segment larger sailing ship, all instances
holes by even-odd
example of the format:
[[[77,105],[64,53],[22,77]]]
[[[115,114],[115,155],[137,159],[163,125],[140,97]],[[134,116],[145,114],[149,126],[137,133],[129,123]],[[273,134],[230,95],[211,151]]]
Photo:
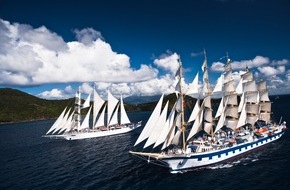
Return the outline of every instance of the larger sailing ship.
[[[286,127],[286,122],[275,123],[270,117],[271,111],[271,103],[268,94],[267,86],[265,81],[260,81],[258,85],[253,77],[252,73],[247,69],[241,77],[239,84],[235,88],[230,59],[227,58],[227,62],[224,67],[225,71],[219,78],[214,90],[211,91],[208,75],[207,61],[206,56],[202,66],[203,74],[203,83],[202,92],[199,92],[198,83],[198,73],[189,89],[186,93],[183,92],[182,81],[182,65],[179,59],[180,66],[177,72],[178,82],[176,88],[177,99],[168,117],[167,118],[168,106],[168,101],[162,110],[163,94],[148,121],[136,142],[135,146],[148,139],[142,148],[148,151],[140,152],[130,151],[130,153],[148,161],[147,162],[168,167],[172,173],[180,172],[196,168],[200,168],[221,163],[244,154],[279,139],[284,134]],[[188,120],[185,122],[184,109],[184,97],[190,94],[203,94],[203,101],[197,100]],[[219,92],[222,97],[214,118],[211,100],[212,94]],[[240,95],[240,101],[237,100]]]
[[[55,122],[43,137],[47,137],[55,139],[75,140],[89,138],[108,136],[121,134],[129,132],[141,126],[141,120],[137,123],[132,123],[129,119],[125,110],[123,100],[121,95],[120,101],[113,96],[108,89],[108,99],[106,103],[98,94],[94,87],[94,99],[92,107],[90,104],[91,94],[89,94],[83,105],[81,99],[81,93],[79,89],[76,93],[74,107],[73,112],[71,109],[67,110],[67,106],[63,111]],[[82,110],[89,107],[89,109],[86,115],[82,121],[81,116]],[[93,120],[90,126],[90,117],[92,108],[93,106]]]

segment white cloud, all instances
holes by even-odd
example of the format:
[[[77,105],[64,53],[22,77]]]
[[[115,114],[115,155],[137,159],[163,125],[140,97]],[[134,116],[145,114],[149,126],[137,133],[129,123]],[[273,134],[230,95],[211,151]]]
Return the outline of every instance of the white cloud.
[[[66,94],[61,90],[57,89],[53,89],[50,91],[45,91],[37,95],[38,97],[46,99],[62,99],[67,98]]]
[[[274,60],[272,61],[272,65],[285,65],[289,64],[289,60],[285,59],[281,59],[283,60]]]
[[[254,68],[259,67],[266,64],[269,64],[270,62],[269,58],[261,56],[256,56],[255,58],[251,60],[233,61],[231,64],[233,70],[238,70],[243,69],[244,71],[246,67],[250,68]],[[224,71],[224,65],[226,64],[219,62],[214,62],[211,67],[211,70],[215,72],[219,72]]]
[[[96,40],[100,38],[102,40],[104,39],[102,35],[101,36],[101,32],[97,31],[96,31],[92,28],[86,28],[81,30],[75,29],[74,31],[76,35],[77,40],[80,42],[88,45],[93,43]]]
[[[66,94],[70,94],[74,93],[74,91],[71,85],[67,86],[66,86],[64,90],[64,91]]]
[[[218,72],[223,72],[224,70],[224,63],[218,62],[214,62],[211,67],[210,66],[211,71]]]
[[[80,87],[80,91],[85,94],[89,94],[92,93],[93,89],[93,87],[88,83],[83,83]]]
[[[113,51],[110,45],[100,39],[101,34],[93,29],[76,30],[77,37],[79,41],[64,42],[62,38],[55,33],[51,32],[44,26],[35,29],[28,25],[14,23],[12,24],[6,21],[0,19],[0,40],[1,45],[0,50],[0,84],[11,85],[36,85],[48,83],[86,82],[92,81],[103,82],[134,82],[150,80],[157,77],[158,70],[147,65],[143,65],[138,69],[131,68],[129,57],[124,54],[119,54]]]
[[[167,74],[157,78],[146,81],[134,83],[120,83],[116,84],[102,83],[96,83],[96,88],[99,92],[102,97],[106,99],[107,94],[106,90],[110,90],[113,95],[119,98],[121,94],[124,97],[135,95],[140,96],[138,95],[145,96],[156,95],[164,93],[167,94],[174,92],[175,88],[174,84],[176,83],[174,77],[173,79],[171,74]]]
[[[270,66],[267,66],[263,67],[259,67],[258,69],[261,73],[267,77],[269,76],[282,74],[285,73],[285,66],[279,66],[276,68]]]
[[[161,55],[161,58],[157,59],[154,60],[154,64],[161,68],[167,70],[165,71],[169,71],[173,74],[175,74],[179,66],[178,60],[179,56],[175,53],[174,53],[170,55],[166,54]]]

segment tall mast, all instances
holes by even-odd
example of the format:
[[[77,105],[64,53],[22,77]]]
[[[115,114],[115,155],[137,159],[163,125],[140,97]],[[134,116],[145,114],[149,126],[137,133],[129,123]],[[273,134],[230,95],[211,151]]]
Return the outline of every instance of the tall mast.
[[[180,73],[180,84],[179,82],[180,86],[180,90],[181,102],[181,119],[182,135],[182,143],[183,147],[182,145],[183,148],[182,148],[185,153],[186,142],[185,144],[185,132],[184,117],[184,98],[182,88],[182,63],[180,59],[181,58],[178,58]]]
[[[74,116],[75,126],[75,127],[77,130],[78,131],[80,127],[81,113],[81,96],[80,87],[79,87],[76,93],[75,102],[74,110],[75,110]]]
[[[207,59],[205,49],[204,51],[204,62],[202,66],[202,71],[204,72],[203,77],[203,83],[204,81],[203,90],[204,97],[203,104],[204,105],[203,107],[205,112],[203,117],[204,121],[204,131],[210,135],[214,136],[213,135],[212,120],[212,115],[211,96],[211,90],[208,78],[208,72]]]

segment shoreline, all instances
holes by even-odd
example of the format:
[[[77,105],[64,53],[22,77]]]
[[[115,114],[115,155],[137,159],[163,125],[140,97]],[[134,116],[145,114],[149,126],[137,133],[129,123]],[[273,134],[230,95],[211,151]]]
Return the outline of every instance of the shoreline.
[[[0,126],[3,125],[15,124],[28,122],[41,121],[45,120],[56,119],[57,117],[53,118],[44,118],[34,119],[26,120],[16,121],[4,122],[0,122]]]

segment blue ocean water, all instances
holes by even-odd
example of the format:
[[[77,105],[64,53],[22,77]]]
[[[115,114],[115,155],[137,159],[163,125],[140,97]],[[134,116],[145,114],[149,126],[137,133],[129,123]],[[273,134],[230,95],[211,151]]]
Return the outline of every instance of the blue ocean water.
[[[269,145],[265,146],[262,150],[256,151],[242,158],[213,167],[201,170],[196,170],[180,174],[173,174],[169,173],[169,169],[152,165],[129,154],[128,151],[131,150],[142,128],[130,133],[116,136],[75,141],[58,141],[40,137],[53,125],[54,120],[39,121],[14,124],[6,124],[0,125],[0,189],[17,189],[26,190],[35,189],[39,190],[44,189],[146,189],[154,190],[165,189],[200,189],[204,190],[241,189],[270,189],[283,190],[289,189],[290,185],[289,179],[290,173],[290,131],[289,129],[281,139]],[[280,96],[279,99],[272,98],[273,105],[272,108],[277,121],[283,116],[283,120],[290,121],[290,114],[288,113],[290,109],[290,96]],[[143,124],[145,124],[150,114],[149,112],[132,112],[128,115],[134,121],[143,120]]]

